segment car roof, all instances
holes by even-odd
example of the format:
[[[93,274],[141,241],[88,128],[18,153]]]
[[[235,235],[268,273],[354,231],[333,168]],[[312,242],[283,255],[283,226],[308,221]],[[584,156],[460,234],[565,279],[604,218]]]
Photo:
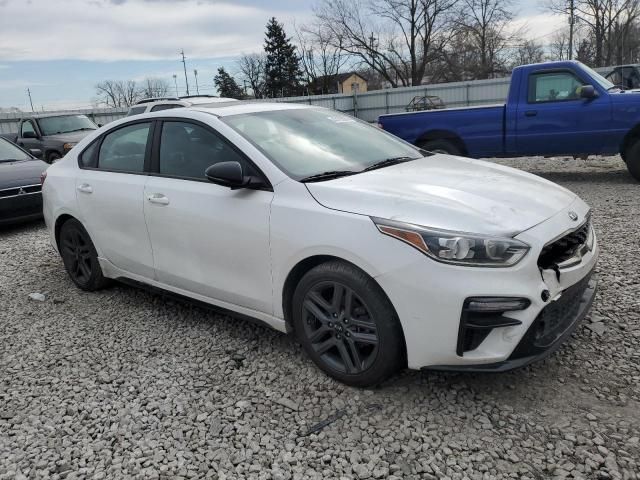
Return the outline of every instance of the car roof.
[[[42,113],[38,114],[36,113],[29,115],[24,115],[23,118],[26,119],[32,118],[36,119],[56,117],[69,116],[85,115],[85,114],[78,112],[59,112],[57,113]]]
[[[244,114],[258,113],[260,112],[284,110],[301,109],[316,109],[319,107],[302,104],[279,102],[266,102],[244,101],[235,101],[231,102],[226,102],[218,104],[202,105],[192,106],[187,108],[195,111],[199,111],[212,114],[216,116],[221,117]]]

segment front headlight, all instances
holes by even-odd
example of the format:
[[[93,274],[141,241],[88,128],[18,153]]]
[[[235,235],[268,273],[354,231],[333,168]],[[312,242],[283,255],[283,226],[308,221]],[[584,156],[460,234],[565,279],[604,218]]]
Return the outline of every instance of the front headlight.
[[[524,257],[530,248],[527,244],[515,239],[434,229],[401,222],[372,218],[380,232],[409,244],[434,260],[445,263],[460,265],[483,267],[508,267],[516,264]]]
[[[64,150],[71,150],[76,144],[77,146],[77,142],[74,142],[70,143],[65,143],[63,146]]]

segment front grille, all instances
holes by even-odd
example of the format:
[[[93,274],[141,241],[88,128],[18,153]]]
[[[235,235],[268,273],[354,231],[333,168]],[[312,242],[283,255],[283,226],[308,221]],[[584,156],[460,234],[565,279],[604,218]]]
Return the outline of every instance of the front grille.
[[[14,187],[6,189],[0,190],[0,198],[4,198],[18,196],[20,195],[37,193],[41,191],[42,187],[39,183],[34,185],[30,185],[18,187]]]
[[[543,269],[553,268],[559,264],[568,260],[575,256],[577,251],[586,243],[591,225],[590,216],[582,226],[548,245],[543,248],[538,260],[538,266]]]
[[[510,358],[515,359],[534,355],[547,349],[557,341],[562,335],[575,321],[581,307],[581,303],[588,287],[592,275],[592,271],[579,282],[564,290],[559,298],[549,304],[542,310],[529,328]]]

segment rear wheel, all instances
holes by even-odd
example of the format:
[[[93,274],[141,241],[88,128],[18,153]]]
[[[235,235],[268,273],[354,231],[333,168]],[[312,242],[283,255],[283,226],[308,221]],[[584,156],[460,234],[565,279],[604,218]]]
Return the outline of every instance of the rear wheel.
[[[635,139],[626,149],[624,153],[623,158],[625,160],[627,168],[630,174],[638,181],[640,181],[640,139]]]
[[[80,222],[74,219],[70,219],[62,225],[59,236],[59,246],[60,252],[65,268],[71,279],[81,290],[92,291],[105,287],[108,283],[108,279],[104,277],[98,260],[98,256],[94,246],[88,234]]]
[[[462,153],[461,149],[453,142],[449,140],[443,139],[438,139],[424,142],[419,145],[422,149],[435,153],[440,153],[454,155],[461,155]]]
[[[317,266],[302,278],[294,294],[293,303],[294,326],[297,336],[308,355],[324,372],[346,384],[363,387],[378,384],[397,371],[405,363],[404,347],[400,325],[392,306],[378,285],[368,275],[346,262],[334,261]]]

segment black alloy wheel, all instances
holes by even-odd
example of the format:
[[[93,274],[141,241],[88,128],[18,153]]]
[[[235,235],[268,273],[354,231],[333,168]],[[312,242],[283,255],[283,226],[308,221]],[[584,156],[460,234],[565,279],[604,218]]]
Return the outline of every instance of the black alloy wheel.
[[[303,305],[305,318],[304,323],[305,334],[317,354],[332,368],[341,373],[358,374],[368,369],[376,358],[379,342],[376,325],[367,306],[357,294],[349,287],[333,281],[318,282],[305,296]]]
[[[338,260],[317,265],[302,277],[294,293],[292,304],[293,326],[300,343],[316,365],[329,375],[346,384],[361,387],[376,385],[382,382],[406,364],[406,356],[402,330],[394,308],[378,284],[368,274],[351,264]]]
[[[91,291],[104,287],[107,283],[107,279],[103,276],[95,248],[88,234],[81,224],[76,219],[72,219],[65,222],[61,228],[59,238],[59,248],[62,259],[66,269],[72,281],[81,289]]]

